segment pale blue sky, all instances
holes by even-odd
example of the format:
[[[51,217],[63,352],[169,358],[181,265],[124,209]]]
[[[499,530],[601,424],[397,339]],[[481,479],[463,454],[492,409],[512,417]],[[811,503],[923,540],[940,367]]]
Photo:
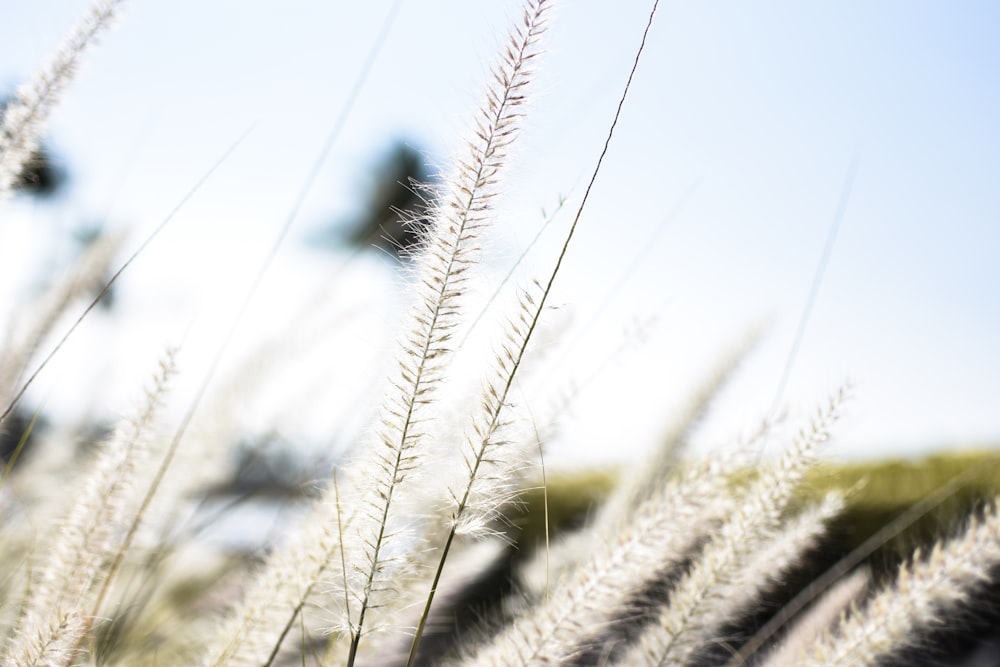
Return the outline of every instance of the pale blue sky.
[[[572,374],[584,376],[618,346],[629,324],[657,316],[645,344],[625,352],[584,395],[568,426],[567,442],[583,443],[594,457],[626,456],[643,446],[702,369],[755,321],[772,317],[768,337],[724,399],[704,438],[706,444],[752,429],[769,409],[852,157],[860,154],[855,188],[784,399],[793,412],[806,411],[850,376],[858,386],[836,453],[910,453],[951,444],[1000,442],[1000,187],[999,7],[993,2],[869,2],[667,2],[661,6],[616,137],[583,219],[555,299],[588,331],[567,330],[573,348],[557,355]],[[150,300],[166,299],[174,309],[158,328],[140,327],[114,344],[147,359],[159,345],[237,301],[289,207],[323,136],[336,116],[391,3],[136,1],[89,61],[52,121],[51,142],[73,175],[68,195],[54,207],[7,206],[9,221],[32,216],[34,223],[0,225],[0,254],[44,258],[44,242],[27,230],[47,216],[64,225],[110,212],[112,223],[149,231],[208,166],[251,124],[255,128],[233,157],[136,268],[122,299],[154,321]],[[293,231],[287,257],[272,277],[274,295],[306,264],[319,273],[326,258],[307,256],[298,241],[314,226],[351,210],[377,154],[394,136],[409,139],[443,165],[456,145],[515,2],[406,0],[347,126]],[[649,2],[572,1],[557,7],[522,143],[513,156],[508,213],[490,254],[498,272],[520,251],[560,194],[577,196],[596,159],[648,13]],[[28,76],[88,3],[82,0],[0,0],[0,86]],[[553,224],[531,259],[543,271],[566,220]],[[186,341],[211,349],[213,337],[194,328]],[[664,230],[658,227],[688,190],[687,202]],[[371,281],[379,267],[367,267],[352,279]],[[390,314],[374,322],[391,339]],[[226,281],[214,279],[224,256]],[[372,339],[360,325],[348,335]],[[628,276],[617,294],[605,293]]]

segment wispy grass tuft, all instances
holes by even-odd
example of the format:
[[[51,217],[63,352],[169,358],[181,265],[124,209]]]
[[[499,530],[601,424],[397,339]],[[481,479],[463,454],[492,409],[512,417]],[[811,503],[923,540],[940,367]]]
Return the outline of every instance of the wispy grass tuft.
[[[122,423],[110,439],[101,445],[83,472],[78,489],[70,490],[72,504],[49,543],[43,540],[39,549],[42,559],[37,570],[29,572],[29,594],[18,625],[14,631],[10,654],[22,665],[57,664],[74,661],[87,632],[94,622],[106,591],[105,582],[115,575],[124,549],[119,540],[135,517],[137,473],[151,464],[145,440],[161,405],[168,382],[175,371],[173,352],[168,352],[151,388],[147,391],[145,404],[136,416]]]
[[[935,544],[926,559],[916,552],[912,561],[901,566],[894,582],[880,591],[870,600],[844,617],[837,625],[810,646],[800,664],[806,667],[830,666],[834,667],[870,665],[920,643],[919,630],[947,623],[952,613],[968,602],[975,588],[993,579],[1000,556],[1000,514],[995,503],[979,518],[972,519],[964,532],[953,539]]]
[[[39,146],[39,141],[49,115],[58,103],[62,94],[72,81],[85,52],[96,44],[101,35],[113,25],[125,0],[98,0],[91,7],[85,16],[74,25],[61,46],[40,69],[32,80],[19,87],[13,102],[6,106],[0,125],[0,201],[8,197],[26,165]]]

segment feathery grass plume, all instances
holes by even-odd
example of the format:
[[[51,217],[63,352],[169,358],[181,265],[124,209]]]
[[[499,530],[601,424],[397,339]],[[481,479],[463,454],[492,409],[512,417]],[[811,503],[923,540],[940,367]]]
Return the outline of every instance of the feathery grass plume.
[[[867,567],[862,567],[837,582],[812,604],[781,641],[777,648],[767,655],[761,667],[786,667],[800,664],[805,649],[829,629],[848,608],[859,600],[870,583],[871,575]]]
[[[687,557],[688,553],[702,540],[729,506],[724,500],[733,469],[726,457],[700,461],[668,482],[636,510],[632,520],[611,535],[589,535],[588,552],[594,555],[563,576],[546,601],[530,607],[468,660],[469,665],[529,665],[563,661],[587,649],[619,619],[632,613],[632,600]]]
[[[536,313],[540,313],[545,304],[569,247],[593,186],[599,173],[605,156],[606,156],[643,51],[659,2],[654,0],[643,35],[612,121],[605,138],[604,144],[581,200],[545,286],[540,291]],[[526,326],[520,351],[522,355],[537,323],[537,315]],[[485,661],[494,660],[496,642],[485,650]],[[540,647],[531,645],[530,639],[527,644],[519,647],[530,653],[537,653]],[[520,362],[519,359],[512,363],[511,379]],[[515,633],[514,644],[523,638],[523,634]],[[556,653],[567,648],[564,644],[555,648]],[[505,393],[498,402],[501,407],[506,398]],[[572,609],[574,605],[572,601],[565,609]],[[414,657],[411,652],[411,664]],[[480,659],[484,652],[480,651]]]
[[[70,450],[65,444],[70,436],[60,428],[41,436],[32,446],[31,456],[22,461],[18,459],[15,466],[11,466],[12,456],[5,467],[11,471],[6,478],[0,477],[0,513],[3,517],[2,536],[0,543],[0,563],[7,564],[4,576],[0,576],[0,600],[7,601],[7,605],[0,603],[0,636],[7,634],[14,624],[10,619],[12,610],[18,608],[10,600],[26,600],[27,596],[22,595],[16,590],[26,585],[28,568],[21,566],[31,558],[41,532],[40,525],[46,525],[69,511],[69,503],[64,495],[50,493],[53,488],[70,487],[78,477],[78,468]]]
[[[525,3],[521,25],[514,26],[486,92],[486,105],[481,109],[465,156],[456,160],[455,171],[443,184],[417,258],[417,303],[411,308],[409,330],[403,337],[398,378],[394,380],[381,412],[376,446],[370,461],[374,474],[363,496],[357,500],[362,507],[357,526],[344,537],[361,542],[360,562],[345,544],[350,569],[367,573],[357,581],[348,580],[352,644],[350,662],[365,629],[365,617],[387,586],[386,549],[392,537],[398,535],[392,510],[408,478],[419,467],[430,407],[450,354],[450,339],[459,322],[459,303],[469,270],[477,259],[478,236],[492,220],[492,203],[498,193],[499,177],[507,157],[507,150],[515,139],[531,71],[551,3],[546,0],[530,0]]]
[[[135,506],[130,495],[139,467],[149,464],[144,458],[146,432],[156,418],[168,384],[176,369],[173,351],[168,351],[155,377],[152,388],[147,390],[145,404],[136,415],[120,424],[114,435],[100,447],[82,478],[79,494],[69,512],[58,523],[58,532],[42,544],[39,553],[42,560],[37,574],[33,574],[26,606],[6,653],[9,664],[38,665],[74,661],[79,644],[93,621],[94,610],[90,607],[99,603],[99,591],[109,573],[107,566],[120,548],[117,542],[118,533],[126,529]]]
[[[702,629],[720,626],[730,618],[719,618],[718,613],[731,613],[724,604],[712,604],[713,600],[728,583],[737,580],[739,569],[746,557],[776,535],[781,515],[808,469],[815,464],[819,447],[829,439],[831,427],[839,416],[841,406],[848,396],[845,386],[818,413],[807,428],[802,429],[794,442],[775,464],[764,468],[741,496],[735,512],[712,536],[690,568],[671,591],[657,619],[641,636],[638,644],[622,660],[622,665],[659,665],[682,664],[696,650],[703,646],[699,637]]]
[[[398,375],[391,383],[380,412],[375,447],[355,468],[350,515],[336,526],[319,511],[305,533],[292,537],[291,553],[276,557],[229,624],[213,653],[215,666],[235,659],[259,662],[264,656],[252,658],[269,643],[263,636],[275,632],[273,657],[307,599],[321,580],[330,588],[346,587],[345,606],[336,625],[346,627],[351,640],[347,662],[352,664],[372,609],[385,603],[390,567],[402,568],[409,559],[393,556],[392,540],[401,536],[397,509],[406,485],[419,466],[435,396],[451,353],[450,339],[459,322],[459,307],[468,271],[477,261],[479,235],[492,218],[491,213],[508,147],[515,139],[526,86],[549,4],[546,0],[530,0],[526,3],[522,26],[517,26],[506,44],[467,147],[467,155],[456,160],[455,171],[440,188],[416,258],[415,303],[410,309],[398,364]],[[342,548],[347,581],[338,581],[329,565]],[[264,623],[261,617],[277,608],[285,615],[285,621]],[[321,504],[329,508],[334,505],[329,488]]]
[[[757,448],[768,433],[764,427],[736,447],[715,457],[714,467],[707,469],[701,460],[679,461],[673,470],[663,472],[658,487],[651,487],[645,499],[628,512],[612,514],[604,509],[607,503],[633,494],[628,480],[621,480],[583,527],[561,536],[546,553],[537,552],[518,569],[517,577],[522,593],[531,599],[540,599],[548,588],[547,583],[567,578],[593,554],[592,543],[612,543],[619,534],[630,530],[635,518],[649,512],[657,502],[664,502],[665,490],[703,472],[711,483],[705,485],[697,498],[697,503],[712,507],[711,512],[703,514],[704,525],[696,528],[703,536],[719,518],[732,509],[733,504],[728,498],[734,478],[751,465],[757,454]],[[656,511],[679,511],[673,507]]]
[[[703,379],[682,410],[675,418],[650,458],[637,463],[627,472],[621,476],[621,480],[610,497],[600,507],[593,522],[610,531],[623,520],[660,485],[678,463],[679,456],[704,418],[716,397],[729,381],[760,338],[761,329],[757,328],[747,333],[709,372]]]
[[[845,505],[844,496],[838,490],[827,494],[821,502],[783,521],[772,537],[741,558],[732,576],[724,581],[715,593],[703,601],[700,615],[706,621],[698,625],[689,625],[684,634],[685,640],[690,646],[699,646],[688,653],[699,657],[679,660],[681,664],[704,664],[718,660],[702,658],[702,653],[710,657],[715,644],[731,639],[720,634],[726,626],[737,620],[744,614],[750,614],[766,592],[780,588],[785,582],[785,578],[801,564],[806,553],[815,547],[820,537],[825,534],[829,521],[841,513]],[[724,659],[728,656],[728,647],[725,654],[718,656]]]
[[[662,439],[652,456],[653,461],[643,460],[627,471],[618,475],[618,481],[613,490],[599,506],[583,528],[564,536],[543,553],[537,552],[519,568],[518,579],[523,591],[528,595],[538,597],[547,587],[547,582],[574,568],[590,553],[589,544],[595,539],[609,540],[628,523],[637,508],[687,465],[679,456],[681,449],[709,407],[714,395],[731,375],[743,354],[749,350],[750,338],[738,350],[726,357],[725,362],[714,368],[684,412],[672,427],[668,437]],[[762,441],[768,432],[768,424],[763,424],[761,429],[740,447],[740,451],[729,455],[725,476],[733,475],[740,469],[750,465],[754,457],[750,452],[755,443]]]
[[[718,597],[725,600],[726,607],[736,613],[746,608],[758,597],[757,589],[762,586],[773,587],[781,585],[783,576],[799,563],[804,552],[813,547],[826,531],[828,523],[842,512],[845,506],[844,494],[839,491],[833,491],[826,494],[820,503],[782,521],[780,529],[775,536],[758,550],[750,554],[736,576],[726,586],[731,589]]]
[[[813,643],[798,664],[802,667],[868,667],[919,642],[919,631],[947,621],[945,616],[968,601],[975,587],[991,580],[1000,561],[1000,513],[996,498],[981,518],[973,518],[963,533],[956,538],[935,544],[926,560],[917,551],[912,561],[901,566],[894,582],[876,594],[859,609],[854,609],[842,619],[837,626]]]
[[[511,406],[508,399],[512,385],[524,358],[531,331],[541,315],[540,287],[537,283],[521,292],[518,311],[508,322],[494,360],[494,367],[484,381],[477,410],[473,413],[462,456],[465,469],[462,482],[449,488],[450,503],[446,515],[455,534],[480,536],[491,533],[490,525],[502,518],[502,509],[517,495],[520,488],[517,469],[526,466],[525,444],[514,441],[509,431]]]
[[[538,295],[534,297],[528,290],[522,291],[518,311],[504,329],[505,338],[494,360],[495,367],[485,380],[478,410],[474,413],[462,456],[466,467],[463,481],[449,489],[450,501],[445,511],[450,524],[421,617],[416,629],[407,667],[415,662],[419,644],[453,541],[457,535],[482,535],[491,533],[490,524],[502,517],[502,509],[514,499],[519,491],[517,469],[525,467],[524,446],[509,434],[508,396],[519,367],[523,361],[528,342],[541,314],[543,304],[540,285],[534,284]]]
[[[95,44],[102,33],[111,27],[124,0],[98,0],[91,7],[85,16],[75,24],[58,49],[35,75],[34,79],[20,86],[13,100],[7,106],[0,124],[0,201],[8,197],[21,174],[24,167],[38,146],[47,118],[65,89],[73,79],[84,52]]]
[[[618,476],[618,482],[611,493],[598,507],[595,514],[583,529],[565,536],[543,553],[537,553],[520,567],[518,577],[522,590],[532,596],[538,597],[546,587],[550,577],[572,569],[590,552],[588,546],[595,538],[608,540],[627,523],[637,508],[686,465],[680,458],[680,452],[709,409],[716,395],[728,381],[759,338],[760,329],[754,329],[705,377],[680,416],[676,418],[652,455],[652,461],[643,460]],[[740,449],[747,452],[768,433],[767,423]],[[749,465],[752,457],[731,456],[729,474],[735,473],[738,467]]]

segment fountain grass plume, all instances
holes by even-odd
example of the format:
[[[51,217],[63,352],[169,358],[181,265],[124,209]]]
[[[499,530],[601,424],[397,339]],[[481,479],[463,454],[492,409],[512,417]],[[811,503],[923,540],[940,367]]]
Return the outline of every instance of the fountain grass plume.
[[[63,42],[31,80],[19,87],[13,101],[6,106],[0,124],[0,201],[9,196],[22,172],[37,148],[48,117],[75,76],[84,53],[95,45],[103,33],[113,26],[125,0],[98,0],[90,8],[83,18],[76,22]]]

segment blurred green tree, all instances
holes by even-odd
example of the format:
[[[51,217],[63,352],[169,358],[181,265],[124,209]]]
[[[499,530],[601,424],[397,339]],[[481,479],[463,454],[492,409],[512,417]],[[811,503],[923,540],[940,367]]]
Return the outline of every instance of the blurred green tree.
[[[372,171],[370,188],[360,212],[347,221],[323,229],[314,239],[319,245],[337,245],[344,243],[353,248],[378,248],[397,258],[405,258],[408,251],[413,249],[419,238],[419,219],[426,205],[424,195],[427,186],[436,180],[423,153],[404,140],[397,140],[382,155]]]

